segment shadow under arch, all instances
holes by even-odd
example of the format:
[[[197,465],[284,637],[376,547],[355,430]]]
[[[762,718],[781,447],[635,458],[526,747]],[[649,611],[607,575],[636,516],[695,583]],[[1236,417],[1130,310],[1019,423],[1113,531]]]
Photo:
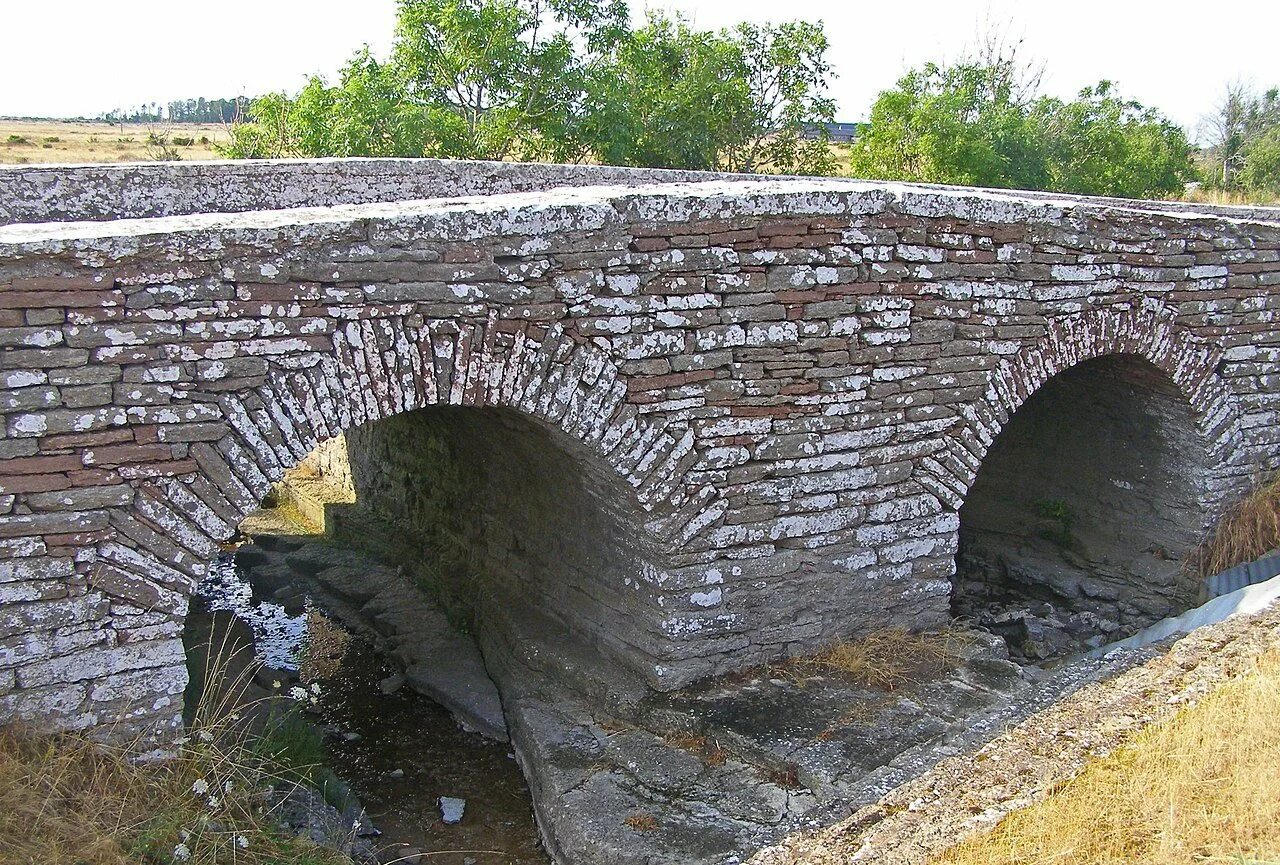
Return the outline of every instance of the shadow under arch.
[[[1030,657],[1042,657],[1081,644],[1116,637],[1194,605],[1199,588],[1181,564],[1204,530],[1206,493],[1214,459],[1192,404],[1167,372],[1137,353],[1115,353],[1087,359],[1049,378],[1014,412],[985,455],[960,511],[959,548],[952,601],[954,614],[1009,625],[1010,610],[1026,609],[1063,627],[1041,635],[1043,644],[1028,647]],[[1019,638],[1034,642],[1038,636],[1021,634]]]
[[[444,405],[425,407],[348,429],[342,439],[356,503],[337,507],[329,514],[330,531],[339,541],[399,563],[402,571],[439,603],[455,626],[476,636],[483,647],[499,649],[494,656],[529,654],[530,645],[564,644],[565,650],[590,651],[649,679],[661,652],[647,590],[665,563],[666,552],[654,535],[644,529],[645,513],[626,482],[583,443],[539,419],[507,407]]]

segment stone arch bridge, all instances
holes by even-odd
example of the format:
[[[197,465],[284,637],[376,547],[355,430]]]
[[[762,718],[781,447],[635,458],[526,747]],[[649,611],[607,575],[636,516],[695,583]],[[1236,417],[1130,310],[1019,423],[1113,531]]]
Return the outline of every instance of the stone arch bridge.
[[[356,160],[0,171],[0,716],[115,731],[178,724],[186,676],[181,636],[188,598],[211,558],[278,479],[322,442],[349,431],[370,499],[404,521],[454,501],[448,543],[470,547],[464,559],[494,573],[482,601],[496,610],[516,603],[556,620],[653,688],[666,690],[889,624],[924,627],[947,621],[967,586],[1040,579],[1015,561],[1059,522],[1088,545],[1089,569],[1058,564],[1040,587],[1058,599],[1136,620],[1159,617],[1192,597],[1176,562],[1220,508],[1280,453],[1280,214],[835,180],[763,179],[573,167]]]

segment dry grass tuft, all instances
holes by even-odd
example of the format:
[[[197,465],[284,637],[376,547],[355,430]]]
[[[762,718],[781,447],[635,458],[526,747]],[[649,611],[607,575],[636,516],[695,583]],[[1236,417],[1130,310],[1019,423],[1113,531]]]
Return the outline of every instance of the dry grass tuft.
[[[625,825],[638,832],[648,832],[657,830],[659,826],[657,821],[652,815],[645,813],[639,813],[630,815],[624,819]]]
[[[206,680],[225,685],[201,703],[194,724],[174,742],[168,758],[140,761],[132,756],[145,749],[142,739],[127,747],[109,747],[77,735],[52,735],[20,727],[0,728],[0,862],[27,865],[70,862],[79,865],[129,865],[133,863],[169,863],[257,865],[336,865],[350,861],[338,854],[282,834],[276,827],[268,788],[272,785],[290,787],[299,767],[287,764],[278,739],[250,734],[247,716],[253,705],[238,705],[252,668],[235,678],[224,675],[230,660],[219,658],[206,673]]]
[[[940,674],[953,667],[958,659],[958,651],[964,639],[962,633],[949,630],[915,633],[902,628],[888,628],[872,632],[859,639],[835,644],[812,657],[792,660],[789,665],[796,673],[836,672],[848,677],[861,686],[891,691],[905,684],[922,681]]]
[[[1210,536],[1190,553],[1187,560],[1187,569],[1204,578],[1257,558],[1280,547],[1280,473],[1257,484],[1252,492],[1228,510]]]
[[[706,736],[677,733],[668,733],[664,738],[666,744],[692,753],[707,765],[712,767],[722,765],[727,761],[728,753],[714,740]]]
[[[1049,862],[1082,865],[1229,863],[1275,863],[1280,855],[1280,651],[1263,656],[1253,671],[1220,687],[1167,722],[1148,729],[1112,755],[1089,764],[1082,774],[1038,804],[1010,815],[992,831],[962,843],[934,861],[939,865],[1018,865]]]

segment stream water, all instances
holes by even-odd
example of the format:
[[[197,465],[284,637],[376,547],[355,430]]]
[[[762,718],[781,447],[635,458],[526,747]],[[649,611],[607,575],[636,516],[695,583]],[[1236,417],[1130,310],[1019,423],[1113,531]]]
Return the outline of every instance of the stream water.
[[[398,673],[363,640],[353,637],[337,662],[317,677],[319,696],[308,705],[307,715],[324,734],[325,764],[351,786],[382,835],[376,839],[380,861],[416,861],[438,865],[545,865],[550,861],[540,845],[528,789],[508,746],[461,730],[446,710],[406,686],[387,693],[383,683]],[[242,640],[251,640],[257,661],[288,679],[299,670],[299,653],[306,639],[306,610],[258,596],[251,582],[252,570],[238,565],[232,554],[217,561],[197,595],[201,608],[192,612],[194,617],[234,616]],[[439,800],[442,796],[465,800],[465,815],[457,824],[444,823]],[[216,633],[210,621],[197,622],[191,634]],[[427,855],[409,859],[415,849]]]

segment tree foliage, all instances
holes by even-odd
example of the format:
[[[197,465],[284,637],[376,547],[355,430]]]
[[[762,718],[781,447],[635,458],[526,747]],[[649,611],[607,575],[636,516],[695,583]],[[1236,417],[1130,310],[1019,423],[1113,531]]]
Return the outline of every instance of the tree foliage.
[[[1071,102],[1035,94],[1036,73],[1029,75],[1012,55],[997,56],[940,66],[933,63],[905,75],[894,88],[881,94],[872,109],[870,130],[857,141],[851,152],[851,172],[858,176],[928,182],[1129,197],[1160,197],[1179,192],[1194,175],[1192,148],[1183,131],[1154,110],[1118,96],[1109,81],[1084,90]]]
[[[343,68],[335,84],[313,77],[298,95],[268,94],[250,106],[251,122],[236,125],[225,154],[236,157],[323,156],[425,156],[489,159],[522,158],[688,168],[833,173],[835,166],[823,136],[808,133],[832,118],[833,107],[824,90],[831,72],[825,57],[828,46],[821,24],[743,25],[732,31],[699,31],[678,20],[653,15],[640,29],[630,30],[623,0],[400,0],[394,50],[385,62],[362,51]]]
[[[1246,85],[1238,82],[1229,85],[1222,100],[1212,115],[1206,118],[1210,142],[1207,158],[1206,180],[1211,186],[1222,189],[1274,195],[1280,192],[1280,163],[1277,159],[1277,149],[1280,145],[1280,89],[1272,88],[1259,95]]]
[[[1280,196],[1280,126],[1274,126],[1265,133],[1251,140],[1244,154],[1243,164],[1237,176],[1240,187],[1250,192],[1265,195],[1272,198]]]
[[[722,34],[695,31],[680,21],[657,16],[621,41],[612,52],[593,65],[589,79],[581,133],[583,146],[608,164],[705,169],[719,168],[724,142],[739,137],[741,121],[749,110],[750,95],[743,60],[735,45]]]

